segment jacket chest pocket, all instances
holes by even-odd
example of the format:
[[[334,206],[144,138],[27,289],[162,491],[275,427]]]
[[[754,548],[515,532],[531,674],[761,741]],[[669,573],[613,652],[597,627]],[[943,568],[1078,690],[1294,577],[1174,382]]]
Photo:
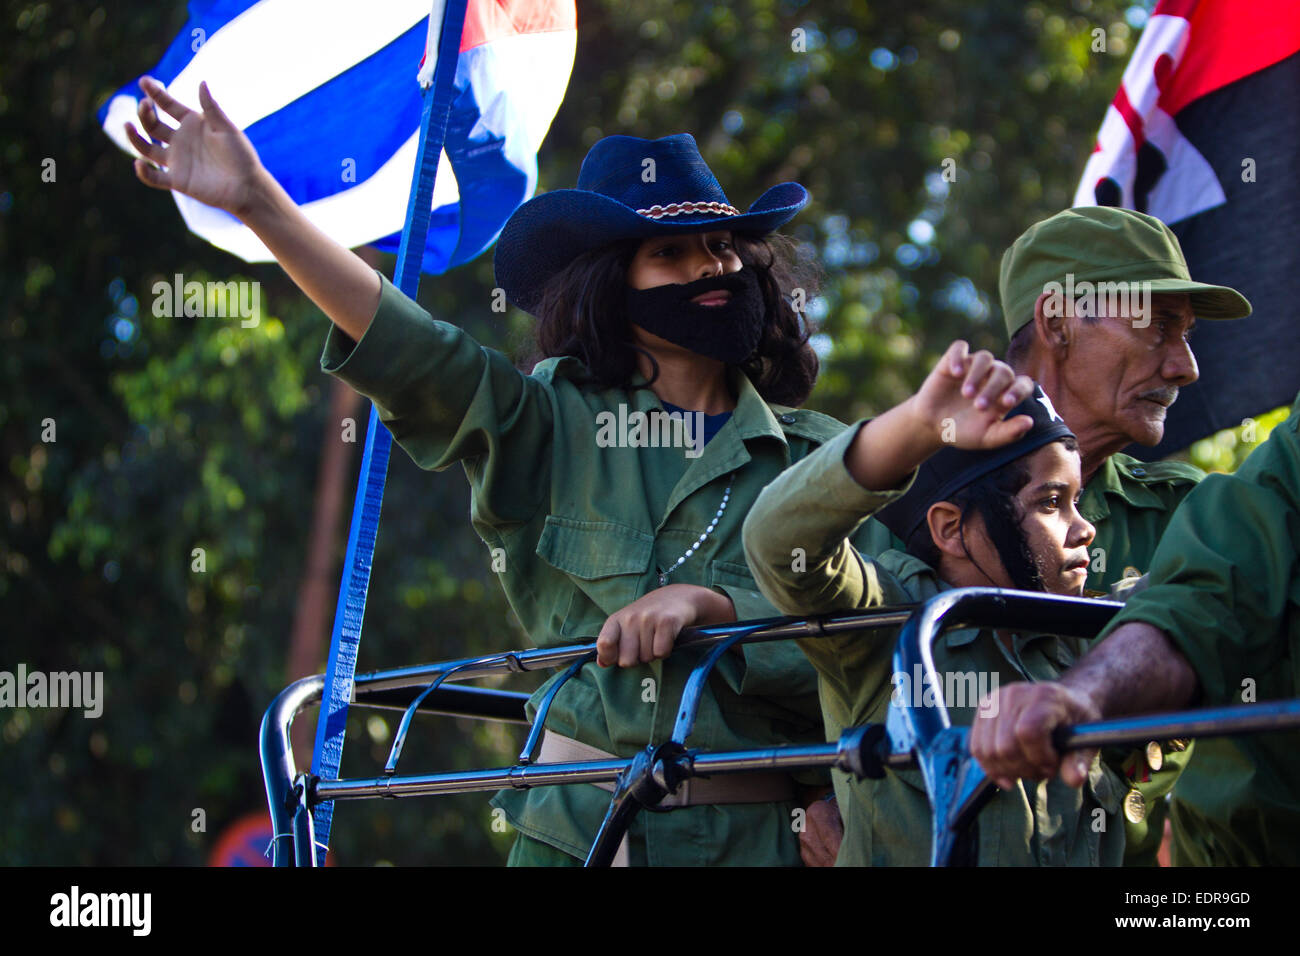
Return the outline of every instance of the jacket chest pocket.
[[[654,537],[633,527],[611,522],[595,522],[549,515],[535,550],[538,556],[570,579],[571,593],[565,607],[560,632],[565,637],[580,635],[594,638],[607,617],[636,600],[641,594],[653,559]]]

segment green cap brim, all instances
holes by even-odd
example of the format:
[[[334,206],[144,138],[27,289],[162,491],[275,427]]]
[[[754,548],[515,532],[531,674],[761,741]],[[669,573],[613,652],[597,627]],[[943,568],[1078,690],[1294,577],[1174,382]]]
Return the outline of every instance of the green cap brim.
[[[1151,292],[1155,294],[1189,293],[1193,312],[1196,318],[1208,320],[1227,320],[1245,318],[1251,314],[1252,308],[1249,302],[1243,295],[1232,288],[1172,278],[1149,279]]]

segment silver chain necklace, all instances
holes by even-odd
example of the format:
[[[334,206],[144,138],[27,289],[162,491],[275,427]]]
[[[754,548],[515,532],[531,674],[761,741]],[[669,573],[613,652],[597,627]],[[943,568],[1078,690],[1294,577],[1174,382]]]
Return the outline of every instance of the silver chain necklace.
[[[658,582],[660,587],[666,586],[668,576],[676,570],[700,548],[716,527],[727,507],[736,472],[733,472],[728,481],[721,504],[711,522],[703,533],[676,561],[668,570],[659,569]]]

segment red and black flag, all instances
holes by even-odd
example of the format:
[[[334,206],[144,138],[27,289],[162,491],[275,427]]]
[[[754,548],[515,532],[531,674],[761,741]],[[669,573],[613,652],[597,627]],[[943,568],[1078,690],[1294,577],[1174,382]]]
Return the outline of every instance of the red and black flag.
[[[1235,287],[1251,301],[1255,314],[1241,322],[1201,322],[1191,341],[1200,367],[1200,381],[1183,390],[1167,421],[1164,440],[1156,449],[1141,449],[1145,457],[1160,457],[1251,416],[1292,402],[1300,388],[1300,325],[1295,290],[1300,266],[1300,0],[1161,0],[1146,26],[1105,119],[1075,198],[1075,205],[1114,205],[1149,213],[1165,221],[1178,236],[1194,280]]]

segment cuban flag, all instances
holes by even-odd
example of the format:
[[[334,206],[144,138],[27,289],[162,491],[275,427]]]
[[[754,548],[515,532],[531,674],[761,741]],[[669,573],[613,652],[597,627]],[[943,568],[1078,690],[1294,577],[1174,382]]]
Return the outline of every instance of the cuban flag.
[[[1200,381],[1183,390],[1169,414],[1163,442],[1155,448],[1128,449],[1145,458],[1160,458],[1220,429],[1241,425],[1243,419],[1292,402],[1300,388],[1300,363],[1278,359],[1300,351],[1300,329],[1290,285],[1300,272],[1300,181],[1293,168],[1300,151],[1300,3],[1295,0],[1161,0],[1147,23],[1106,116],[1075,196],[1075,205],[1115,205],[1149,213],[1165,221],[1178,236],[1194,280],[1235,287],[1251,301],[1255,313],[1240,322],[1201,322],[1190,340],[1200,367]]]
[[[189,20],[150,74],[182,102],[197,108],[199,82],[204,80],[228,116],[246,132],[264,164],[315,224],[346,247],[368,245],[396,253],[414,173],[421,115],[421,85],[430,83],[436,55],[436,25],[442,23],[442,0],[414,0],[197,0],[189,5]],[[577,43],[574,0],[468,0],[456,72],[454,96],[436,179],[423,271],[436,274],[472,259],[491,246],[510,213],[534,193],[537,177],[536,153],[564,96]],[[172,193],[190,230],[250,263],[273,259],[255,234],[229,214]],[[141,92],[134,80],[121,88],[98,112],[102,128],[117,144],[134,155],[122,127],[135,119]]]

